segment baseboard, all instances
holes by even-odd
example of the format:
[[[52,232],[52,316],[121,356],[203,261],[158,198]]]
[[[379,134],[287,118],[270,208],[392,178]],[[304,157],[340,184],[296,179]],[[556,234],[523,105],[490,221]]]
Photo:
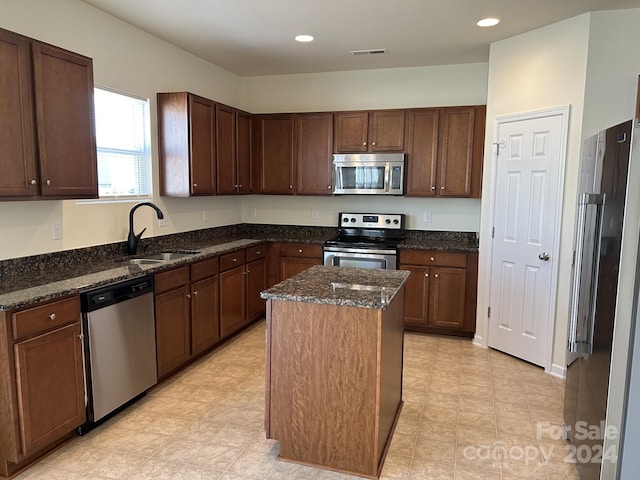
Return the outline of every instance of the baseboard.
[[[548,373],[559,378],[564,379],[566,374],[566,368],[563,366],[555,364],[552,364],[551,369],[546,372]]]
[[[483,348],[487,348],[487,346],[482,336],[477,335],[479,334],[474,334],[474,336],[472,342],[473,345]]]

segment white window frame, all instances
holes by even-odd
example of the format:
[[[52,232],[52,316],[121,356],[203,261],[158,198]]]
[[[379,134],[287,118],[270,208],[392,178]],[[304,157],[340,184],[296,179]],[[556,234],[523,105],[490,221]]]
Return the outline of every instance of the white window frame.
[[[94,91],[100,90],[120,95],[141,101],[146,103],[144,133],[144,145],[142,150],[133,150],[101,147],[98,143],[98,136],[96,131],[96,140],[98,171],[100,170],[100,156],[101,152],[106,153],[132,155],[138,155],[142,154],[143,158],[141,162],[142,167],[146,169],[146,182],[148,186],[148,192],[130,195],[99,195],[98,200],[90,200],[80,201],[77,203],[98,203],[135,202],[144,199],[153,199],[153,193],[152,163],[151,148],[150,119],[150,102],[148,98],[137,96],[129,93],[95,84]],[[96,130],[99,126],[96,118]]]

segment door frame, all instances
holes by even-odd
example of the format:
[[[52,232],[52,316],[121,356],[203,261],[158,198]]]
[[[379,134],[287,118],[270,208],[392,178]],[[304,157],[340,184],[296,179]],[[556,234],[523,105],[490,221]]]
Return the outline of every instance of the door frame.
[[[560,249],[560,242],[565,184],[565,173],[567,160],[568,138],[570,114],[570,105],[514,114],[497,115],[494,120],[491,167],[489,209],[489,218],[488,223],[490,236],[495,223],[496,190],[497,180],[497,167],[498,157],[497,152],[499,127],[503,124],[526,120],[530,120],[560,115],[562,119],[560,146],[561,163],[559,167],[559,182],[556,202],[558,206],[558,213],[555,220],[553,246],[551,250],[552,258],[557,259],[553,264],[553,270],[551,274],[551,289],[549,301],[549,316],[551,320],[547,326],[547,345],[545,345],[545,358],[544,367],[546,372],[559,376],[563,376],[564,372],[555,371],[552,364],[553,356],[554,333],[556,322],[557,296]],[[488,268],[488,288],[484,289],[484,301],[486,306],[490,307],[493,273],[492,269],[494,240],[491,236],[487,248],[486,264]],[[491,318],[487,317],[482,333],[484,341],[482,346],[489,348],[489,335]]]

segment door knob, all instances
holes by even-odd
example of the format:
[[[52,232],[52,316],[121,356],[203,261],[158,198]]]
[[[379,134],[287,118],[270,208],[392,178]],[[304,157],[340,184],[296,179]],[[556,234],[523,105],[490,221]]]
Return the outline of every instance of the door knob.
[[[543,261],[549,261],[550,257],[551,256],[547,253],[545,252],[538,254],[538,258]]]

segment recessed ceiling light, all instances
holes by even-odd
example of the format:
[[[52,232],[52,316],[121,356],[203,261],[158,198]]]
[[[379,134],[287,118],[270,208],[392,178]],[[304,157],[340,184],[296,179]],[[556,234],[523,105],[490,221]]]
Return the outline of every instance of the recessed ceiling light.
[[[489,27],[497,25],[501,21],[497,18],[488,17],[490,18],[485,18],[480,20],[477,22],[477,26],[482,27]]]
[[[296,35],[294,39],[299,42],[305,43],[310,42],[314,40],[314,37],[311,35],[303,34],[301,35]]]

